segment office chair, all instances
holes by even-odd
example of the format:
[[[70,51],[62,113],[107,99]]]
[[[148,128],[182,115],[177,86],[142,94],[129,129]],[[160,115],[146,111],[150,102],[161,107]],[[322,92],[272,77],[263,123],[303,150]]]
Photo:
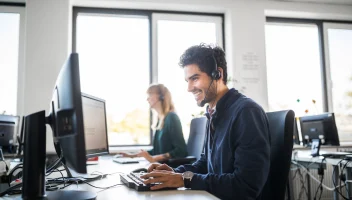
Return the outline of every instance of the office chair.
[[[285,195],[286,189],[288,185],[288,179],[291,162],[292,151],[293,145],[293,139],[294,123],[295,113],[291,110],[283,110],[285,111],[269,112],[268,111],[267,115],[269,123],[270,135],[271,136],[270,169],[268,179],[264,187],[262,194],[262,199],[267,200],[281,200],[285,199]]]
[[[174,158],[170,159],[166,162],[165,163],[172,167],[177,167],[184,164],[191,164],[201,157],[200,156],[203,150],[204,140],[206,133],[206,125],[207,119],[206,117],[202,117],[200,118],[196,118],[192,119],[190,129],[190,134],[188,139],[187,146],[188,156],[184,158]]]

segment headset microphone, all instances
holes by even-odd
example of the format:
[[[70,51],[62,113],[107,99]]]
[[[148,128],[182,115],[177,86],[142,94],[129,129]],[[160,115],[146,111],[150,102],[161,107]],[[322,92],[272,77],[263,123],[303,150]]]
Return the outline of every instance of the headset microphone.
[[[206,98],[209,90],[214,80],[213,78],[205,94],[205,96],[203,100],[201,101],[200,106],[203,107],[204,106],[206,102]]]

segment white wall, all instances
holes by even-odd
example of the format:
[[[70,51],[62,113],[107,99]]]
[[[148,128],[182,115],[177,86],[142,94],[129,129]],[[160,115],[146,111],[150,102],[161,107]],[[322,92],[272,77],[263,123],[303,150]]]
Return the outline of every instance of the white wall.
[[[67,57],[70,51],[71,25],[71,11],[69,1],[45,0],[31,0],[26,2],[26,28],[25,51],[25,58],[24,111],[19,113],[28,114],[42,110],[46,110],[46,115],[48,115],[53,90],[57,76],[63,63]],[[51,129],[47,127],[48,132],[47,137],[47,152],[54,152],[54,148],[52,144],[52,138]]]
[[[178,0],[176,4],[174,0],[146,0],[130,1],[108,0],[31,0],[26,2],[26,24],[25,95],[24,115],[43,109],[48,110],[54,84],[62,64],[71,50],[71,29],[72,13],[71,6],[83,6],[148,9],[188,11],[225,13],[225,38],[228,63],[232,70],[232,76],[239,81],[235,85],[236,88],[246,87],[245,94],[254,99],[266,109],[268,108],[266,82],[265,37],[264,28],[266,15],[275,16],[283,16],[307,18],[315,18],[338,19],[352,20],[352,6],[303,3],[294,3],[259,0],[234,1],[228,0]],[[258,58],[257,62],[259,66],[259,73],[253,76],[258,79],[252,83],[248,83],[240,78],[243,76],[249,76],[243,69],[244,61],[243,56],[251,52]]]

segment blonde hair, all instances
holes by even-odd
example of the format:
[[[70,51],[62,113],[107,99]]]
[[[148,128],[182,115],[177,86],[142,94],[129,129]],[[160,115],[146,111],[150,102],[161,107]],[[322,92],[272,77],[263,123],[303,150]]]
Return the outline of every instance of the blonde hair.
[[[148,94],[155,93],[159,95],[159,100],[161,101],[162,109],[162,114],[164,115],[164,119],[163,119],[159,122],[158,126],[156,126],[157,122],[157,117],[156,119],[154,118],[156,120],[152,128],[157,129],[159,130],[163,128],[165,116],[170,112],[171,112],[175,111],[174,104],[173,105],[171,94],[167,87],[166,87],[162,84],[153,84],[151,85],[150,85],[147,91]]]

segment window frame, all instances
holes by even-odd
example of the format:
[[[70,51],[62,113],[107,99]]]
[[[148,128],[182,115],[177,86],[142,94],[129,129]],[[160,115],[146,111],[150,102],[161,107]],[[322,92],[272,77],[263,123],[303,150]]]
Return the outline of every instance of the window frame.
[[[0,13],[17,13],[20,15],[19,30],[18,54],[17,79],[17,85],[16,106],[16,110],[15,114],[21,116],[24,114],[24,102],[25,74],[25,66],[24,68],[25,62],[24,64],[25,58],[25,3],[16,3],[0,2]]]
[[[321,74],[322,86],[321,86],[323,97],[322,95],[323,103],[322,101],[323,108],[323,112],[328,112],[328,102],[327,89],[326,91],[327,86],[326,77],[325,62],[325,58],[324,47],[324,40],[322,32],[323,29],[321,21],[315,20],[299,19],[285,18],[267,17],[266,19],[266,23],[290,24],[308,24],[316,25],[318,30],[319,49],[320,61],[320,69],[322,73]]]
[[[191,22],[193,19],[199,20],[201,19],[205,19],[204,16],[209,17],[221,17],[221,28],[219,31],[217,28],[217,34],[221,34],[221,39],[220,41],[223,48],[225,47],[225,13],[215,13],[193,12],[174,11],[168,10],[154,10],[132,9],[109,8],[89,7],[73,6],[72,13],[72,52],[76,52],[77,32],[76,28],[77,26],[77,19],[78,15],[83,13],[88,14],[97,14],[102,15],[107,14],[111,15],[142,16],[147,16],[149,23],[149,48],[150,54],[149,61],[149,79],[150,83],[157,82],[158,78],[157,59],[157,32],[156,23],[159,16],[170,16],[174,17],[177,16],[181,18],[171,18],[176,19],[187,20],[188,16]],[[132,145],[108,145],[111,147],[136,147],[145,146],[147,145],[136,144]],[[150,146],[152,145],[153,137],[153,133],[151,128],[150,130]],[[152,112],[150,109],[150,127],[152,124]]]
[[[328,100],[328,110],[334,111],[333,110],[333,102],[332,83],[333,85],[331,78],[330,57],[330,55],[328,41],[328,31],[330,28],[335,29],[343,29],[347,28],[351,30],[352,30],[352,22],[348,23],[350,24],[343,23],[339,23],[325,22],[327,23],[323,23],[323,29],[324,39],[325,45],[324,43],[325,54],[327,77],[326,75],[327,82],[327,86]]]
[[[341,24],[345,25],[352,26],[352,21],[342,20],[318,19],[312,19],[292,18],[276,17],[266,16],[266,23],[277,23],[282,24],[286,23],[295,24],[314,24],[318,27],[319,49],[321,62],[322,81],[323,105],[323,112],[334,112],[333,108],[331,80],[329,52],[328,41],[328,37],[327,32],[329,28],[341,27]],[[342,143],[346,142],[349,143],[352,141],[352,138],[348,140],[343,140]]]

